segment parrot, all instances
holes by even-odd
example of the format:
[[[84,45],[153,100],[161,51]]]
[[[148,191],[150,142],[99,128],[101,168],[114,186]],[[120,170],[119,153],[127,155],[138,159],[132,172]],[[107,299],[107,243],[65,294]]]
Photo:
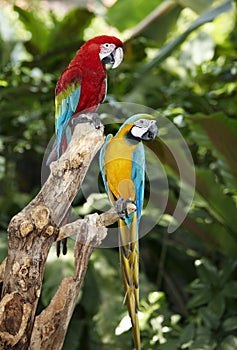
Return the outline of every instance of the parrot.
[[[71,127],[73,119],[80,113],[94,113],[100,104],[104,99],[106,95],[107,89],[106,64],[112,64],[112,68],[117,68],[123,60],[123,43],[117,38],[113,36],[101,35],[87,41],[79,50],[68,66],[64,71],[56,84],[55,95],[55,125],[58,157],[64,152],[71,139],[70,128],[68,133],[67,130],[68,123]]]
[[[53,161],[59,158],[66,150],[72,136],[73,129],[77,123],[85,122],[84,118],[80,118],[80,114],[88,113],[92,113],[92,119],[95,127],[99,127],[98,115],[94,113],[105,98],[107,90],[107,85],[106,64],[111,64],[113,69],[119,66],[123,59],[123,44],[121,40],[114,36],[102,35],[92,38],[83,44],[62,74],[57,82],[55,92],[55,123],[56,141],[46,163],[48,165]],[[63,248],[63,254],[66,254],[66,239],[62,240]],[[60,241],[57,244],[57,255],[60,256]],[[67,213],[63,220],[63,224],[67,223],[69,213]]]
[[[145,180],[145,154],[144,147],[141,141],[146,141],[153,140],[157,137],[158,131],[156,120],[148,119],[151,115],[143,114],[136,114],[126,120],[120,128],[115,136],[108,135],[100,151],[100,168],[105,189],[111,203],[115,208],[119,217],[118,225],[119,229],[119,245],[120,255],[121,273],[124,285],[125,295],[124,299],[127,303],[129,315],[131,320],[134,342],[136,350],[140,350],[140,334],[138,317],[139,305],[139,261],[138,232],[142,209],[144,196]],[[133,203],[136,207],[136,211],[128,213],[127,207],[129,203]]]

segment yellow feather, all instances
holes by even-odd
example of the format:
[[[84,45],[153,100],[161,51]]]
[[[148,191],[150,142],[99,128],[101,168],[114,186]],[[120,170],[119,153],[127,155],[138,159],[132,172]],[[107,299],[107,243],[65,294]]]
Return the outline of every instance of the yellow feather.
[[[120,243],[121,243],[120,251],[121,267],[121,272],[124,285],[125,293],[125,299],[124,299],[127,303],[129,314],[131,319],[133,335],[135,346],[137,350],[140,350],[140,335],[138,315],[139,307],[139,280],[138,282],[139,274],[138,247],[137,235],[136,230],[136,212],[134,215],[131,226],[128,229],[128,227],[123,220],[119,220]]]
[[[66,89],[59,93],[59,94],[55,96],[55,116],[56,120],[58,118],[60,114],[60,110],[63,100],[64,100],[71,95],[73,91],[77,89],[81,84],[81,82],[79,81],[75,81],[77,82],[69,83]]]
[[[111,139],[106,148],[106,151],[104,159],[104,168],[105,176],[109,175],[107,178],[108,183],[108,187],[115,198],[121,197],[124,199],[128,199],[135,200],[135,190],[133,182],[131,179],[132,167],[132,155],[134,150],[137,146],[132,146],[128,147],[127,142],[122,138],[117,138],[111,138]]]
[[[138,315],[139,307],[139,268],[137,230],[137,216],[135,211],[130,227],[127,226],[124,220],[119,220],[120,245],[121,271],[125,293],[124,302],[126,301],[132,325],[133,338],[136,350],[140,350],[140,335]],[[131,129],[131,125],[127,123],[116,137],[111,137],[106,147],[106,151],[103,159],[104,165],[104,173],[107,180],[108,188],[108,193],[110,201],[114,204],[118,198],[129,199],[135,202],[136,196],[136,192],[134,187],[134,183],[131,179],[133,153],[137,145],[128,145],[125,137],[123,135]]]

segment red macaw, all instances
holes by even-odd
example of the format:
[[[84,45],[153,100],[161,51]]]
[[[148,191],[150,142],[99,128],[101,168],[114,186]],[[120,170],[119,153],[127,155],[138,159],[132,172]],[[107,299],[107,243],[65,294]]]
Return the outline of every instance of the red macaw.
[[[139,267],[138,230],[144,198],[145,174],[145,154],[142,140],[154,140],[158,132],[158,128],[155,120],[145,119],[150,116],[142,113],[131,117],[123,124],[115,136],[108,135],[100,153],[100,167],[105,188],[111,202],[115,207],[120,217],[119,223],[120,241],[120,249],[121,271],[125,289],[125,296],[132,325],[134,341],[136,349],[140,350],[140,335],[138,318],[139,302]],[[134,203],[136,207],[136,212],[128,214],[126,205],[130,202]]]
[[[75,118],[78,117],[76,122],[80,122],[80,118],[77,114],[91,113],[95,113],[99,105],[105,98],[107,87],[106,64],[112,64],[112,68],[116,68],[121,62],[123,58],[123,43],[117,38],[113,36],[102,35],[87,41],[79,50],[68,66],[64,71],[58,81],[56,86],[55,97],[55,119],[56,143],[53,150],[49,156],[47,163],[48,164],[60,157],[65,151],[71,139]],[[66,254],[66,242],[64,239],[63,244],[64,248],[62,253]],[[58,243],[57,250],[57,254],[60,255],[60,246]]]
[[[106,64],[112,64],[112,68],[116,68],[121,62],[123,58],[123,43],[117,38],[113,36],[102,35],[94,38],[86,42],[79,50],[66,69],[65,69],[57,83],[55,94],[55,124],[57,143],[57,151],[59,156],[64,152],[71,138],[70,134],[65,133],[68,125],[72,126],[72,121],[78,113],[96,112],[98,106],[105,98],[107,87]]]

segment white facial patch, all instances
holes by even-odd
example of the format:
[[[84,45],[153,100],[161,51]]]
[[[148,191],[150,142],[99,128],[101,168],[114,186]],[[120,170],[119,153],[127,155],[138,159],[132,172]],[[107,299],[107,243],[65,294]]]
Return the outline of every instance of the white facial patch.
[[[99,55],[100,59],[101,60],[106,57],[110,55],[115,49],[116,48],[115,44],[105,43],[100,46],[100,51]]]
[[[131,130],[131,134],[135,137],[138,138],[142,138],[142,137],[147,130],[147,128],[137,127],[139,126],[134,125]]]

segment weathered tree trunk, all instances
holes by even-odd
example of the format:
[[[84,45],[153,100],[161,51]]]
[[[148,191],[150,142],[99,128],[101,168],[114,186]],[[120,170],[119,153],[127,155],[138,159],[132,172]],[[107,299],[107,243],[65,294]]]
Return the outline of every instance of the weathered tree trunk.
[[[103,126],[96,130],[93,125],[86,123],[76,126],[73,137],[67,150],[58,161],[51,164],[51,174],[39,193],[22,211],[12,218],[8,230],[9,238],[7,259],[3,263],[0,269],[0,275],[3,279],[3,290],[0,305],[0,349],[17,349],[21,350],[28,349],[61,349],[70,319],[74,309],[87,267],[87,263],[94,248],[99,245],[107,232],[105,225],[109,225],[118,219],[116,212],[100,215],[96,214],[90,215],[83,220],[78,220],[59,229],[61,220],[74,198],[80,187],[90,163],[97,152],[103,144]],[[41,292],[44,269],[49,250],[54,241],[76,233],[85,244],[79,243],[79,239],[76,240],[74,253],[75,257],[75,270],[74,277],[68,277],[63,280],[49,306],[39,315],[35,316],[37,305]]]

